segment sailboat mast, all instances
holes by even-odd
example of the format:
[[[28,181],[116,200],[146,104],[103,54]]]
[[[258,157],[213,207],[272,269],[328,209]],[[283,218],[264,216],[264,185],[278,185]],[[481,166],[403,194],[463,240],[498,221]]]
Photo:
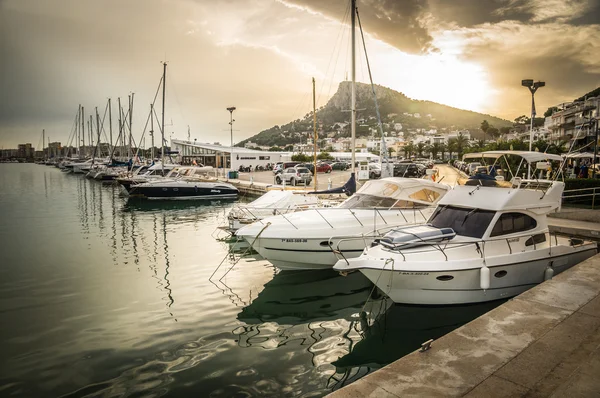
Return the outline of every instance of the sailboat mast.
[[[88,126],[89,130],[89,135],[90,149],[93,150],[92,148],[96,148],[94,147],[93,138],[93,117],[91,113],[89,117],[89,122]]]
[[[355,175],[356,158],[355,151],[356,129],[356,94],[355,81],[356,75],[355,66],[355,44],[356,40],[355,36],[356,14],[356,0],[351,0],[351,42],[352,40],[351,49],[351,56],[352,60],[351,65],[351,76],[352,80],[351,87],[351,141],[352,161],[351,174]]]
[[[43,129],[43,137],[42,148],[44,156],[44,159],[46,162],[47,158],[45,147],[45,129]]]
[[[84,108],[82,105],[81,110],[81,129],[82,143],[83,149],[87,157],[87,152],[85,146],[85,123]]]
[[[133,135],[132,128],[132,119],[133,107],[134,93],[132,93],[129,97],[129,156],[131,159],[132,151],[132,133]]]
[[[151,159],[153,163],[154,161],[154,156],[155,158],[154,149],[154,136],[153,121],[154,117],[153,112],[153,105],[151,102],[150,107],[150,114],[151,128],[150,132],[151,138]]]
[[[165,61],[163,64],[163,74],[162,85],[163,83],[162,92],[162,110],[161,131],[162,155],[162,173],[164,176],[165,147],[164,140],[165,142],[164,133],[165,125],[164,121],[165,113],[165,107],[166,85],[166,72],[167,64]]]
[[[314,147],[314,168],[315,172],[314,179],[314,188],[316,192],[318,185],[317,178],[318,174],[317,169],[317,142],[318,136],[317,138],[316,117],[316,107],[315,84],[315,80],[313,76],[312,80],[313,96],[313,135],[314,143],[313,141]]]
[[[112,107],[111,100],[109,97],[108,101],[109,113],[109,125],[110,143],[110,147],[109,145],[110,150],[111,164],[114,153],[114,148],[112,132]]]

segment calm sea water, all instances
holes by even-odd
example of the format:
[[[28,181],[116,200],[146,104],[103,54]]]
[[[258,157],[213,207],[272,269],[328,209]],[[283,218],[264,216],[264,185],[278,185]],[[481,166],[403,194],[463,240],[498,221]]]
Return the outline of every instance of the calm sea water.
[[[474,306],[441,308],[393,305],[373,292],[371,283],[358,272],[343,278],[332,271],[278,272],[264,260],[228,254],[230,245],[215,239],[217,228],[234,202],[189,203],[128,201],[117,186],[101,184],[78,175],[67,175],[55,168],[30,164],[0,164],[0,391],[0,396],[145,396],[242,397],[246,396],[309,397],[324,395],[418,348],[422,342],[442,335],[498,305],[494,303]]]

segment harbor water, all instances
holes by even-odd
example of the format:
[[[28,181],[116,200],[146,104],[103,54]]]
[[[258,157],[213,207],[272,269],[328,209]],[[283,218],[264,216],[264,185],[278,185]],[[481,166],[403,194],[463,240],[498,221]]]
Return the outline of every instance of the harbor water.
[[[428,339],[437,338],[497,306],[500,302],[458,307],[425,307],[392,305],[361,273],[354,273],[345,277],[329,271],[280,272],[256,256],[230,254],[231,244],[218,240],[218,231],[234,201],[185,202],[128,200],[119,187],[60,172],[57,168],[31,164],[0,164],[0,351],[0,396],[120,396],[145,396],[243,397],[248,396],[321,397],[419,348]]]

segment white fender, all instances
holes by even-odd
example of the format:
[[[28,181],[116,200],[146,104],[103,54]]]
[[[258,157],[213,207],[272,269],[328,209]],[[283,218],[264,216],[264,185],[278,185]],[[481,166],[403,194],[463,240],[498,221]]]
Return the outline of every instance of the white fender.
[[[480,288],[484,290],[485,290],[489,289],[490,285],[490,269],[486,266],[484,265],[480,270]]]
[[[545,269],[544,275],[544,279],[545,281],[550,280],[553,278],[554,272],[553,268],[549,266]]]

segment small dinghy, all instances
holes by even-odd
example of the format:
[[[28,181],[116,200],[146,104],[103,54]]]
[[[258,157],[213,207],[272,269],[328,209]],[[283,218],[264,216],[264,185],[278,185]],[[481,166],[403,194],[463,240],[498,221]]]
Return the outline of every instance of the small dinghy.
[[[425,243],[435,243],[449,240],[455,237],[456,235],[455,231],[451,228],[437,228],[430,225],[422,225],[418,226],[408,226],[399,228],[392,231],[383,236],[379,241],[380,244],[391,249],[406,249],[406,248],[418,246]]]

